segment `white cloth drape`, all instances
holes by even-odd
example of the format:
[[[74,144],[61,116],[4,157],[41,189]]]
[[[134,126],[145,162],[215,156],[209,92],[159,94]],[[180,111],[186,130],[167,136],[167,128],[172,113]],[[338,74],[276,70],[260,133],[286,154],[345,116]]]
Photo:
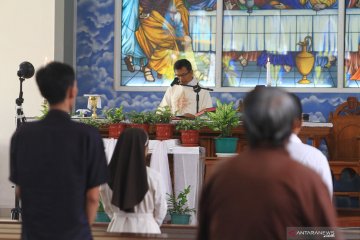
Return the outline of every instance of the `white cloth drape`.
[[[117,139],[111,138],[104,138],[103,141],[105,149],[106,159],[107,157],[107,163],[109,164],[114,151],[116,145]]]
[[[162,179],[165,192],[169,194],[172,194],[172,186],[170,172],[168,160],[168,149],[166,141],[156,141],[154,145],[154,149],[152,150],[152,154],[151,158],[150,167],[160,173]]]
[[[188,197],[188,207],[198,209],[198,203],[200,195],[200,192],[203,180],[204,172],[204,164],[203,157],[205,153],[205,149],[201,147],[173,147],[174,159],[174,191],[176,195],[185,188],[190,185],[190,193]],[[195,214],[192,214],[191,220],[191,224],[197,224],[197,218]]]

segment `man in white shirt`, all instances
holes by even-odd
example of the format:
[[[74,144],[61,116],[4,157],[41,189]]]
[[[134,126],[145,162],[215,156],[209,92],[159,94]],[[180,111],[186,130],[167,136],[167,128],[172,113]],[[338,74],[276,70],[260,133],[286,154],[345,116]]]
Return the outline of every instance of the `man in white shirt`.
[[[193,117],[197,113],[196,108],[196,94],[193,89],[194,88],[180,85],[174,85],[166,90],[165,94],[158,108],[162,108],[166,106],[169,106],[173,114],[180,115],[188,117]],[[175,76],[179,79],[179,83],[185,85],[194,86],[198,84],[198,81],[194,78],[191,64],[187,59],[182,59],[177,61],[174,65]],[[212,101],[209,92],[206,90],[201,90],[199,93],[199,112],[204,109],[212,107]]]
[[[300,111],[298,116],[298,120],[293,128],[293,132],[289,139],[289,141],[287,145],[287,149],[293,159],[301,163],[310,168],[320,175],[329,192],[331,200],[333,196],[333,185],[330,167],[327,159],[321,151],[314,147],[307,144],[302,143],[302,142],[297,135],[300,131],[302,123],[302,118],[301,116],[302,112],[302,108],[301,103],[298,97],[294,94],[290,94],[295,100],[299,107]]]

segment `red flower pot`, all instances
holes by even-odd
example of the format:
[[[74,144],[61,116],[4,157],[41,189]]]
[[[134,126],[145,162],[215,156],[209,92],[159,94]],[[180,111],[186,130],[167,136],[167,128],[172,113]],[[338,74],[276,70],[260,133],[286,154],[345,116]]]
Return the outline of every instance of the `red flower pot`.
[[[174,125],[170,124],[157,124],[155,125],[156,133],[156,139],[159,140],[164,140],[171,139],[173,136],[174,129]]]
[[[126,126],[126,124],[120,123],[114,123],[109,125],[109,138],[113,138],[117,139],[121,133],[125,130]]]
[[[197,130],[180,130],[181,136],[181,141],[183,146],[198,146],[199,140],[199,131]]]
[[[149,124],[138,124],[132,123],[128,125],[129,127],[134,128],[139,128],[143,129],[146,133],[149,133],[149,126],[150,128]]]

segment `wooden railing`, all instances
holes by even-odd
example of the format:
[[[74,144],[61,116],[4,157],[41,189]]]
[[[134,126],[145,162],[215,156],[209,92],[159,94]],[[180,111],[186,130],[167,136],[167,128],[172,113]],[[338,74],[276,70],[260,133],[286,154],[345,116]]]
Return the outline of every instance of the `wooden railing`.
[[[92,234],[95,240],[104,240],[127,239],[195,239],[196,235],[196,227],[189,225],[177,225],[165,224],[161,226],[162,234],[152,234],[130,233],[112,233],[106,232],[107,227],[108,223],[95,223],[92,227]],[[21,222],[9,220],[0,221],[0,240],[11,239],[21,239]]]
[[[96,223],[92,228],[92,233],[95,240],[105,240],[128,239],[196,239],[196,233],[197,229],[195,226],[183,225],[163,225],[161,228],[163,234],[148,234],[126,233],[106,233],[107,224],[102,224]],[[20,222],[8,220],[9,221],[0,221],[0,240],[19,240],[21,235],[21,224]],[[358,213],[350,212],[347,209],[338,211],[339,216],[337,222],[338,227],[360,227],[360,218]],[[343,235],[345,240],[348,239],[359,239],[355,236],[360,236],[360,232],[359,228],[340,228],[339,230]]]

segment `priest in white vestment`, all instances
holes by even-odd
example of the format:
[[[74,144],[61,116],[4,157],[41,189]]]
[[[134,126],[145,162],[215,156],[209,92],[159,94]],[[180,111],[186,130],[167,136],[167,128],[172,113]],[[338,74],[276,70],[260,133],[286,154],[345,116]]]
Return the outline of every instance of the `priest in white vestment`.
[[[166,106],[170,107],[172,113],[179,116],[193,117],[197,112],[196,94],[191,86],[190,87],[179,85],[174,85],[168,88],[158,108],[162,108]],[[194,78],[191,63],[185,59],[181,59],[174,64],[174,68],[175,74],[179,80],[179,84],[183,84],[187,85],[194,86],[198,84],[198,80]],[[212,107],[212,101],[208,90],[201,90],[199,93],[199,112],[207,108]]]

